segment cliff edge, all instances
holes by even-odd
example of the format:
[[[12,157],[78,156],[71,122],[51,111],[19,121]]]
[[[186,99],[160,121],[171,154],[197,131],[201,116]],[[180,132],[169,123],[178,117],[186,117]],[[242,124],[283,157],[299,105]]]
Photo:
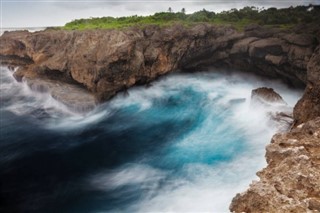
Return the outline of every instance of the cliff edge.
[[[218,26],[206,24],[198,24],[192,27],[177,25],[167,27],[149,26],[142,28],[131,28],[123,30],[87,30],[81,31],[49,30],[32,33],[26,31],[14,32],[5,32],[0,38],[0,57],[1,63],[21,67],[15,75],[17,79],[47,77],[58,79],[62,81],[70,81],[82,85],[94,94],[100,102],[110,99],[119,91],[124,90],[134,85],[147,83],[162,75],[179,70],[188,71],[202,70],[212,66],[230,67],[252,72],[273,78],[281,79],[294,86],[304,86],[307,82],[307,64],[320,40],[315,36],[319,30],[319,27],[309,26],[301,27],[294,30],[286,30],[256,26],[247,27],[245,31],[239,32],[232,27]]]

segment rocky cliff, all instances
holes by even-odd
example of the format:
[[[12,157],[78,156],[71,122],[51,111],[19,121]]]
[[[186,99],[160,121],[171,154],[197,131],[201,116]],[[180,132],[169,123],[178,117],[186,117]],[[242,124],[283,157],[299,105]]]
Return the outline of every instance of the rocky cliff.
[[[98,30],[76,31],[51,30],[33,33],[24,31],[18,32],[6,32],[0,38],[0,58],[3,64],[19,65],[21,69],[15,74],[18,79],[24,76],[31,78],[42,76],[58,78],[63,81],[67,80],[84,85],[88,90],[95,94],[99,100],[107,100],[118,92],[134,85],[147,83],[164,74],[178,70],[195,70],[204,69],[209,66],[217,66],[232,67],[258,73],[269,77],[280,78],[295,86],[301,86],[307,84],[307,64],[319,41],[316,36],[318,28],[311,27],[293,31],[276,29],[268,29],[257,26],[248,27],[244,32],[239,32],[231,27],[221,27],[204,24],[200,24],[188,28],[179,25],[161,28],[154,26],[142,28],[134,28],[123,30]]]
[[[215,26],[204,24],[199,24],[192,27],[174,26],[160,28],[155,26],[149,26],[142,29],[134,28],[123,30],[100,30],[74,31],[50,30],[32,33],[23,31],[17,32],[6,32],[0,38],[0,58],[2,64],[21,67],[14,75],[18,80],[25,79],[48,79],[76,85],[81,85],[94,94],[99,101],[108,100],[118,92],[134,85],[147,83],[164,74],[179,70],[186,71],[202,70],[212,66],[230,67],[252,72],[272,78],[279,78],[293,86],[306,86],[305,93],[294,109],[295,127],[288,133],[279,134],[274,136],[271,143],[267,148],[267,155],[268,166],[259,173],[260,181],[253,183],[247,191],[235,197],[230,207],[230,211],[241,212],[304,212],[308,210],[320,210],[319,168],[320,142],[320,120],[316,117],[320,116],[320,26],[301,26],[291,30],[275,29],[253,26],[248,27],[241,33],[230,27]]]
[[[258,173],[260,180],[252,183],[247,191],[236,195],[230,206],[231,212],[294,212],[298,213],[303,212],[320,212],[320,86],[320,50],[319,46],[314,52],[307,65],[307,85],[303,97],[299,100],[294,109],[294,117],[295,121],[294,126],[289,133],[276,134],[272,139],[271,144],[266,147],[266,157],[268,166]]]
[[[296,105],[294,111],[294,116],[296,120],[296,125],[305,122],[314,118],[320,116],[320,45],[314,52],[307,66],[307,86],[306,88],[303,96]]]
[[[259,213],[264,212],[277,212],[282,213],[289,212],[293,213],[310,212],[320,212],[320,122],[320,118],[316,118],[293,129],[289,133],[276,134],[272,139],[271,143],[267,147],[266,157],[268,166],[258,173],[260,180],[251,184],[249,189],[245,192],[237,195],[233,200],[229,210],[236,212],[255,212]]]
[[[189,29],[179,26],[163,28],[151,26],[144,29],[134,28],[122,30],[56,31],[47,31],[34,33],[22,32],[4,33],[0,40],[1,48],[0,55],[3,63],[16,64],[24,67],[15,75],[19,78],[25,76],[29,78],[40,76],[54,76],[63,80],[72,80],[83,85],[89,90],[94,93],[99,100],[107,100],[117,92],[137,84],[143,84],[151,81],[159,76],[185,67],[194,68],[202,58],[206,59],[219,49],[225,48],[236,39],[240,39],[243,35],[230,28],[218,27],[213,27],[205,25],[199,25]]]

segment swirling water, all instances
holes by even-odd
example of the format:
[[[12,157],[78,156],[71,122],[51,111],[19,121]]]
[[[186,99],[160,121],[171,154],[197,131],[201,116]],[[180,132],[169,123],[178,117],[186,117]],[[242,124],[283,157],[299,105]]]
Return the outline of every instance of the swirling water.
[[[276,130],[268,121],[264,108],[250,107],[250,94],[252,89],[262,86],[274,87],[292,107],[301,95],[301,91],[294,91],[279,82],[261,80],[256,77],[230,72],[218,72],[169,75],[161,79],[148,88],[142,87],[133,88],[128,91],[129,95],[120,94],[109,102],[101,105],[88,114],[78,114],[69,110],[47,94],[30,91],[25,84],[16,82],[12,76],[12,72],[2,66],[1,71],[1,100],[0,185],[0,211],[45,212],[226,212],[233,196],[247,187],[252,180],[257,179],[254,173],[265,166],[264,150]]]

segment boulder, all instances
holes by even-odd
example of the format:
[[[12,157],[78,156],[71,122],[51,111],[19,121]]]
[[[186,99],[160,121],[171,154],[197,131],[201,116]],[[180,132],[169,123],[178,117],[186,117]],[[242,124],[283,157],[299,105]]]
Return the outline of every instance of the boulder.
[[[273,104],[282,105],[287,105],[287,104],[280,95],[271,88],[264,87],[260,87],[262,88],[259,88],[252,90],[251,95],[251,102],[253,103],[257,103],[262,104],[268,106]]]

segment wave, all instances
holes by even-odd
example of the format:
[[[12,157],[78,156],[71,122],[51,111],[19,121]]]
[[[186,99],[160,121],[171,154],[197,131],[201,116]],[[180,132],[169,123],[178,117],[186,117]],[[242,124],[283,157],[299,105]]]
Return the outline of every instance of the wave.
[[[186,133],[179,137],[171,138],[170,143],[160,149],[156,154],[141,158],[139,164],[127,165],[112,172],[108,171],[104,174],[98,174],[91,181],[108,191],[113,187],[124,187],[118,191],[126,194],[127,190],[131,193],[130,186],[137,185],[142,188],[138,192],[144,195],[140,199],[125,207],[124,212],[156,212],[160,210],[164,212],[227,212],[232,198],[235,194],[244,190],[252,180],[257,179],[255,172],[265,166],[264,153],[264,148],[277,128],[270,123],[267,113],[269,109],[262,106],[252,108],[250,102],[251,90],[257,87],[266,86],[271,86],[282,95],[289,104],[295,103],[302,91],[293,91],[279,82],[269,81],[262,81],[258,78],[250,76],[237,74],[227,75],[223,74],[201,73],[203,74],[170,76],[156,83],[150,89],[138,88],[129,91],[129,98],[118,97],[109,104],[115,108],[120,108],[138,105],[135,112],[146,119],[150,119],[148,112],[154,110],[155,115],[150,117],[154,120],[161,121],[168,119],[175,121],[189,122],[193,125],[187,127]],[[235,104],[229,101],[242,99],[242,102]],[[177,112],[171,112],[171,108],[177,108]],[[146,184],[153,187],[143,186]]]
[[[74,112],[55,100],[47,93],[41,93],[30,90],[25,83],[16,83],[9,70],[1,67],[1,125],[8,130],[2,135],[8,142],[0,144],[3,154],[0,161],[0,169],[10,161],[11,167],[8,174],[1,177],[7,177],[6,182],[11,183],[11,176],[23,175],[23,177],[12,193],[27,197],[35,190],[40,192],[39,203],[31,205],[34,201],[28,200],[33,209],[38,205],[38,209],[44,210],[48,203],[55,199],[55,209],[62,211],[75,211],[85,209],[97,212],[226,212],[233,196],[246,188],[251,181],[257,179],[255,172],[265,166],[264,148],[278,128],[269,121],[266,108],[262,106],[252,106],[250,102],[251,90],[263,86],[271,87],[281,94],[289,105],[293,106],[303,92],[295,91],[276,81],[264,80],[260,78],[235,72],[218,72],[169,75],[160,79],[150,87],[137,87],[129,89],[127,95],[120,93],[113,99],[97,107],[89,113],[83,114]],[[27,171],[43,171],[41,178]],[[34,188],[25,188],[24,184],[32,184]],[[45,168],[41,162],[45,162],[52,167]],[[27,204],[20,204],[22,209],[28,209]],[[16,133],[23,132],[23,138]],[[54,189],[55,193],[49,193]]]

